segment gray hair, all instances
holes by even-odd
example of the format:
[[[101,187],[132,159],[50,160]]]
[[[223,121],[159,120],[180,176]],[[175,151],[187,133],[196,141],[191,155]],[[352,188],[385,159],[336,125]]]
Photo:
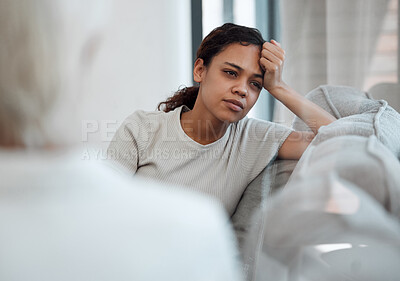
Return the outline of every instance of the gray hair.
[[[75,83],[85,59],[89,54],[85,53],[85,45],[95,27],[103,24],[101,22],[104,18],[105,2],[96,0],[0,0],[0,146],[39,146],[46,145],[49,140],[47,125],[50,114],[54,109],[56,104],[61,104],[60,98],[69,95],[68,91],[75,90],[71,85]],[[70,40],[73,36],[74,40]]]

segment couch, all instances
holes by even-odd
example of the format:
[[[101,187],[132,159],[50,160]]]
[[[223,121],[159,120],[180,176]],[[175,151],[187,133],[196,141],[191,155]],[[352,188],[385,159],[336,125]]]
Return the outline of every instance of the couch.
[[[323,85],[306,94],[306,98],[316,103],[336,117],[339,120],[321,128],[299,161],[287,160],[275,160],[247,187],[235,212],[231,219],[235,230],[243,264],[243,270],[246,280],[400,280],[400,196],[400,114],[384,100],[376,100],[369,94],[351,87]],[[293,129],[300,131],[310,131],[306,124],[296,117],[293,123]]]

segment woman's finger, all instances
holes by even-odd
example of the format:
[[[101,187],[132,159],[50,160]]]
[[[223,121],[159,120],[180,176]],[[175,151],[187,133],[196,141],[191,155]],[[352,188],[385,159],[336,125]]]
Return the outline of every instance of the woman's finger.
[[[272,43],[280,48],[281,48],[281,44],[273,39],[272,38],[270,42]]]
[[[263,45],[263,50],[269,50],[271,52],[276,56],[282,60],[284,60],[285,55],[285,51],[279,46],[269,42],[265,42]],[[279,43],[275,41],[277,45]]]
[[[279,70],[279,66],[274,63],[270,61],[265,58],[261,58],[260,60],[260,64],[263,69],[266,73],[277,72]]]
[[[270,50],[263,49],[261,53],[261,57],[263,57],[275,64],[281,65],[283,64],[283,60],[275,55],[275,54],[269,51]]]

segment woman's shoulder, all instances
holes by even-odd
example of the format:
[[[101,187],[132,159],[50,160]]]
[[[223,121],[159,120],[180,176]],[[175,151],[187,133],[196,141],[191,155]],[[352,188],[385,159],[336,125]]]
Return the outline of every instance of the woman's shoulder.
[[[267,135],[272,133],[274,135],[278,134],[279,135],[286,135],[293,131],[292,129],[284,125],[271,121],[254,118],[246,117],[242,119],[234,124],[233,131],[238,137],[243,136],[247,138],[251,136],[257,136],[262,138],[267,137]]]
[[[139,120],[158,119],[165,118],[165,117],[167,113],[166,113],[162,111],[152,111],[140,110],[136,110],[127,117],[126,120]]]
[[[157,110],[151,111],[141,110],[137,110],[135,111],[124,120],[126,121],[140,121],[144,122],[149,121],[155,122],[156,121],[160,121],[171,118],[180,112],[181,108],[177,108],[172,111],[166,112]]]
[[[148,140],[150,136],[155,136],[159,132],[167,130],[171,130],[172,128],[176,127],[175,123],[179,122],[179,115],[182,109],[177,107],[175,110],[169,112],[159,111],[153,111],[137,110],[127,117],[124,121],[119,128],[120,131],[124,131],[129,135],[135,136],[135,138]]]
[[[260,119],[249,117],[245,116],[244,118],[239,121],[235,123],[236,128],[242,130],[248,130],[255,127],[262,128],[268,128],[276,126],[283,126],[271,121]]]

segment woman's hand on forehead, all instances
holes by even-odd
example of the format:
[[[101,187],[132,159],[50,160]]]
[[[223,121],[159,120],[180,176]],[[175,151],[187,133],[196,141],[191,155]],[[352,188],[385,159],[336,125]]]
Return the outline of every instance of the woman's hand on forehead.
[[[265,42],[262,49],[261,53],[260,64],[262,68],[265,72],[264,76],[263,85],[266,90],[270,92],[275,88],[284,85],[284,82],[282,80],[282,73],[285,57],[285,51],[282,49],[280,44],[276,40],[272,40],[269,42]]]

